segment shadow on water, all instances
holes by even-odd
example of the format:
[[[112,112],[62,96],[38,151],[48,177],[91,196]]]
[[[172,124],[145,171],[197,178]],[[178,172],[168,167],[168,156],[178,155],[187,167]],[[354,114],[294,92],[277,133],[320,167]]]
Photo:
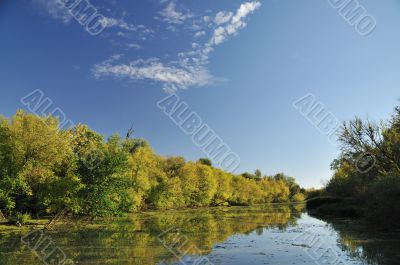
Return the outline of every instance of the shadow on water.
[[[51,237],[55,246],[63,250],[68,258],[73,260],[75,264],[138,264],[142,265],[165,264],[178,264],[181,258],[193,255],[207,257],[215,264],[237,264],[232,259],[233,255],[246,256],[249,250],[254,250],[258,255],[253,264],[267,264],[275,258],[282,264],[296,264],[301,256],[307,263],[307,256],[303,249],[293,244],[293,231],[297,232],[302,230],[301,222],[306,223],[309,218],[313,222],[318,219],[311,218],[304,214],[304,205],[262,205],[264,206],[219,208],[161,212],[152,212],[135,215],[128,217],[90,222],[82,220],[75,220],[58,226],[56,231],[49,231],[45,233]],[[342,247],[344,251],[351,253],[355,259],[361,261],[365,259],[374,264],[394,264],[389,257],[395,257],[399,251],[398,237],[380,239],[377,235],[357,231],[352,224],[344,222],[321,222],[322,227],[331,226],[339,235],[335,243]],[[15,264],[44,264],[38,256],[20,241],[26,232],[0,232],[0,264],[8,265]],[[237,265],[243,261],[239,257]],[[288,252],[297,253],[290,256]],[[397,249],[392,246],[397,243]],[[381,247],[387,245],[387,250]],[[253,243],[255,247],[248,247]]]
[[[383,231],[376,227],[362,223],[361,221],[345,219],[341,219],[325,217],[317,217],[321,220],[327,223],[338,235],[338,245],[352,257],[355,259],[361,260],[364,264],[389,265],[400,264],[400,231]]]

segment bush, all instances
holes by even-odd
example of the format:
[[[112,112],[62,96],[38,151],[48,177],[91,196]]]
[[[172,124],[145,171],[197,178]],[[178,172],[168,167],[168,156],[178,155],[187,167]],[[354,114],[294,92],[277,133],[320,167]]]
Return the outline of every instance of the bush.
[[[363,216],[364,212],[361,208],[356,205],[350,205],[345,202],[343,203],[337,203],[329,204],[319,207],[310,213],[312,214],[320,216],[332,216],[336,217],[353,218],[359,218]]]
[[[306,196],[302,193],[298,193],[296,194],[292,197],[292,201],[295,202],[304,202],[306,198]]]
[[[369,221],[376,224],[377,223],[385,227],[400,227],[400,210],[399,206],[400,200],[400,177],[390,177],[390,176],[381,179],[374,184],[371,189],[370,193],[369,200],[366,201],[368,209],[367,213],[367,217]]]
[[[365,212],[365,207],[362,201],[358,199],[347,198],[345,199],[334,197],[318,197],[320,198],[315,198],[307,201],[307,208],[311,215],[322,216],[329,216],[349,218],[359,218],[364,216]]]
[[[310,190],[306,190],[306,195],[307,199],[310,199],[318,197],[322,197],[327,195],[325,189],[308,189]]]
[[[321,206],[322,205],[337,203],[342,202],[343,200],[343,199],[335,197],[331,197],[328,196],[324,197],[319,197],[308,200],[306,205],[309,210],[315,209]]]
[[[24,225],[28,223],[30,221],[31,217],[28,213],[17,213],[9,218],[9,222],[12,224],[17,225]]]

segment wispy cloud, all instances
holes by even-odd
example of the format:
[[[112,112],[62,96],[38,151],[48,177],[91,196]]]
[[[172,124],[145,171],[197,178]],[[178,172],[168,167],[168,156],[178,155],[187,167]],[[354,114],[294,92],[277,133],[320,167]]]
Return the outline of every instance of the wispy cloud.
[[[103,76],[111,76],[119,78],[127,78],[137,80],[151,80],[162,84],[165,91],[170,92],[194,86],[202,86],[212,82],[213,78],[209,73],[207,69],[201,66],[196,67],[189,65],[187,65],[183,62],[173,62],[166,64],[162,63],[159,59],[153,58],[146,60],[138,60],[131,62],[128,64],[115,64],[115,61],[120,59],[120,56],[113,56],[112,58],[94,66],[93,71],[95,77],[99,78]]]
[[[32,3],[42,8],[52,17],[61,21],[65,24],[68,24],[72,19],[72,17],[68,10],[64,7],[56,0],[32,0]]]
[[[136,43],[130,43],[126,45],[128,46],[126,47],[138,50],[140,50],[144,48],[140,45]]]
[[[206,35],[206,33],[203,29],[202,31],[199,31],[195,33],[194,37],[196,38]]]
[[[231,12],[222,11],[217,13],[214,19],[214,23],[218,25],[226,23],[230,21],[233,15],[233,13]]]
[[[73,18],[71,12],[62,4],[61,0],[31,0],[33,4],[42,8],[50,15],[55,19],[60,20],[65,24],[68,24]],[[134,32],[139,32],[143,34],[148,34],[152,33],[152,30],[148,28],[143,25],[135,25],[127,22],[124,17],[117,18],[104,16],[104,13],[101,22],[108,28],[113,28],[118,29],[117,35],[121,36],[122,35],[127,36],[121,31]]]
[[[246,25],[245,19],[262,5],[260,1],[251,1],[241,4],[237,10],[233,11],[223,11],[217,12],[214,16],[206,15],[196,16],[189,12],[177,11],[175,1],[168,3],[161,13],[163,16],[163,21],[167,23],[167,26],[183,25],[191,23],[196,23],[195,32],[192,36],[191,49],[178,53],[177,58],[168,61],[158,58],[144,59],[127,61],[120,57],[113,57],[93,66],[93,75],[97,78],[108,76],[121,79],[140,80],[149,80],[162,85],[165,91],[170,92],[191,87],[203,86],[215,82],[218,78],[213,77],[207,68],[210,54],[214,51],[216,47],[226,41],[229,37],[237,35],[240,29],[243,29]],[[200,23],[204,23],[202,27]],[[191,28],[193,31],[193,24]]]
[[[115,27],[129,31],[137,31],[137,27],[135,25],[127,23],[123,18],[119,18],[119,19],[109,17],[105,17],[102,19],[102,23],[106,25],[108,28]]]
[[[212,44],[217,45],[223,42],[231,35],[235,35],[238,31],[246,26],[246,22],[243,21],[248,15],[252,13],[261,6],[261,2],[255,1],[253,2],[248,2],[241,5],[234,16],[230,18],[230,17],[220,13],[218,13],[215,19],[219,22],[225,23],[228,22],[226,25],[216,28],[212,37],[211,42]]]
[[[182,24],[188,19],[193,17],[193,15],[188,11],[187,10],[183,11],[178,11],[176,5],[175,1],[172,1],[160,12],[159,13],[162,18],[162,20],[168,23],[173,24]]]

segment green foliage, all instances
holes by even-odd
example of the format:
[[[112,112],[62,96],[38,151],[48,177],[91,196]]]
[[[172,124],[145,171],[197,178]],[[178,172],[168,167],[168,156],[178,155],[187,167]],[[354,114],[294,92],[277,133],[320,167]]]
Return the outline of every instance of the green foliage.
[[[339,138],[341,145],[342,152],[338,159],[334,160],[331,167],[334,171],[334,175],[327,184],[326,189],[327,194],[334,196],[355,198],[364,203],[358,207],[367,209],[363,215],[369,220],[378,224],[394,226],[399,226],[400,222],[400,213],[397,206],[400,202],[400,109],[398,106],[392,118],[386,122],[383,122],[378,125],[370,121],[364,121],[358,118],[344,124]],[[384,216],[389,218],[381,218]]]
[[[130,153],[130,154],[134,154],[137,150],[139,148],[148,148],[149,146],[148,142],[146,140],[142,139],[132,139],[128,138],[130,139],[126,139],[123,144],[124,150]]]
[[[182,184],[184,200],[186,205],[192,207],[197,207],[206,206],[210,205],[217,188],[217,184],[216,180],[213,176],[213,172],[211,168],[207,166],[197,163],[187,163],[182,169]]]
[[[118,135],[114,135],[106,140],[102,136],[85,125],[80,124],[71,129],[61,130],[55,117],[39,117],[19,110],[11,120],[0,118],[0,210],[8,216],[16,216],[15,213],[24,212],[36,215],[54,214],[64,209],[75,214],[91,216],[113,216],[150,209],[169,209],[189,207],[205,207],[215,205],[249,205],[259,203],[282,202],[303,200],[300,189],[293,178],[280,174],[274,177],[263,177],[260,169],[253,174],[246,173],[237,176],[213,167],[210,159],[202,158],[195,163],[185,161],[184,157],[163,157],[156,154],[144,139],[123,139]]]
[[[325,197],[318,197],[308,200],[306,204],[308,210],[310,214],[314,215],[323,216],[331,216],[351,218],[360,217],[363,215],[363,210],[360,206],[360,200],[354,199],[349,198],[345,199],[337,197],[323,196]]]
[[[299,193],[295,194],[292,198],[292,201],[295,202],[301,202],[305,201],[306,197],[303,193]]]
[[[211,167],[212,165],[212,161],[210,159],[206,158],[201,158],[197,161],[201,164],[206,165]]]
[[[99,216],[120,215],[125,211],[130,208],[129,195],[127,190],[130,185],[127,174],[128,168],[128,157],[121,145],[121,141],[118,136],[114,136],[101,146],[101,159],[97,162],[95,167],[88,168],[82,172],[82,182],[85,187],[80,194],[81,198],[83,199],[82,206],[82,212],[87,215]]]
[[[369,191],[370,196],[368,197],[368,201],[366,214],[369,220],[374,223],[383,223],[384,226],[389,227],[398,227],[400,218],[400,208],[398,207],[400,200],[400,177],[395,177],[389,176],[381,179],[375,182],[371,187]]]
[[[213,201],[213,205],[227,205],[230,200],[231,202],[231,199],[233,195],[233,187],[232,185],[233,179],[232,175],[223,171],[218,169],[214,169],[214,173],[213,171],[214,176],[217,180],[217,190],[214,196]]]
[[[257,169],[258,170],[255,170],[254,174],[259,180],[262,176],[262,174],[261,170]]]
[[[52,117],[39,117],[19,111],[10,121],[2,119],[0,129],[1,140],[0,149],[0,184],[0,201],[6,212],[11,216],[13,211],[22,212],[29,211],[34,213],[43,212],[50,212],[58,209],[73,200],[79,188],[77,177],[74,171],[74,154],[70,142],[71,136],[69,132],[63,131],[59,131],[57,119]]]
[[[305,192],[307,200],[309,200],[317,197],[321,197],[326,195],[326,190],[324,188],[318,189],[313,188],[305,190]]]
[[[31,216],[27,213],[16,213],[16,214],[10,217],[9,219],[9,223],[16,225],[24,225],[26,224],[31,220]]]

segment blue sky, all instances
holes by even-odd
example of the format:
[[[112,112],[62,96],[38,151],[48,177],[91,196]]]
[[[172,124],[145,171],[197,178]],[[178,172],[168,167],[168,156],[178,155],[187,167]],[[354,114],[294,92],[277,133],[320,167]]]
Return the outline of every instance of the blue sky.
[[[395,0],[358,2],[377,20],[376,29],[367,36],[362,36],[325,0],[269,0],[264,1],[238,0],[196,0],[89,1],[105,19],[101,21],[106,27],[100,35],[92,36],[71,16],[67,9],[53,0],[5,1],[0,4],[0,104],[1,115],[10,116],[19,108],[24,108],[19,99],[38,88],[75,123],[85,123],[95,130],[106,135],[116,132],[124,134],[133,122],[137,137],[146,137],[157,152],[164,155],[182,155],[193,161],[205,155],[156,105],[157,102],[172,93],[177,93],[241,158],[240,171],[253,171],[258,168],[266,174],[283,172],[296,177],[304,187],[321,186],[321,181],[330,177],[329,163],[338,155],[338,148],[293,107],[293,102],[311,92],[339,121],[350,119],[356,115],[378,120],[389,116],[399,97],[400,35],[398,31],[400,3]]]

